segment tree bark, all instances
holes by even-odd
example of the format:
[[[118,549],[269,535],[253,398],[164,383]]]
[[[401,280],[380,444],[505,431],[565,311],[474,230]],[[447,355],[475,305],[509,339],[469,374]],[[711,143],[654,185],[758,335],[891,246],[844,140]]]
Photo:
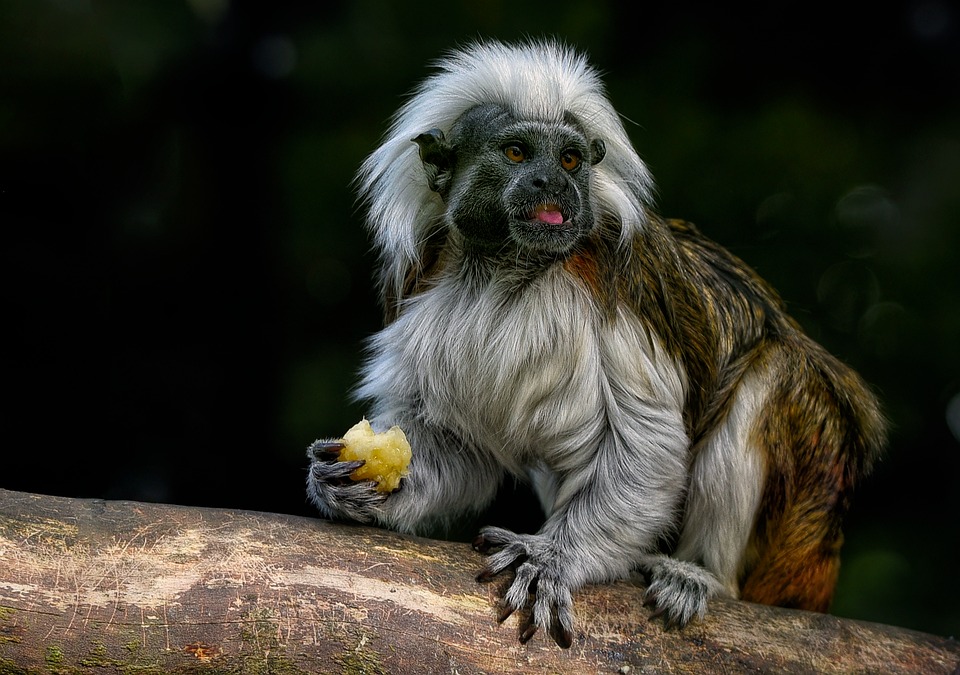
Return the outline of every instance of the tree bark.
[[[682,630],[665,631],[641,604],[642,586],[627,582],[587,587],[576,594],[577,636],[572,649],[562,650],[538,633],[526,646],[518,644],[515,618],[498,627],[495,608],[502,584],[479,585],[474,579],[484,560],[466,544],[428,540],[379,530],[298,517],[242,511],[52,497],[0,490],[0,673],[191,673],[214,672],[273,673],[592,673],[817,672],[952,673],[960,663],[960,646],[956,641],[893,627],[731,601],[712,602],[709,617]]]

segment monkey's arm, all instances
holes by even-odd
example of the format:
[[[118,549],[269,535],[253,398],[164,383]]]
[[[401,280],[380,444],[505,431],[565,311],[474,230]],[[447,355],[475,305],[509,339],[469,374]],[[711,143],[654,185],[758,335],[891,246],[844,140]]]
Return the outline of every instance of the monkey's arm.
[[[402,417],[381,415],[371,420],[371,425],[379,430],[398,424],[411,444],[412,456],[408,475],[402,479],[399,490],[393,493],[377,492],[374,482],[349,480],[349,474],[358,467],[358,462],[340,462],[329,450],[331,441],[317,441],[307,450],[311,461],[307,487],[308,497],[326,517],[341,518],[367,523],[374,522],[380,525],[407,532],[421,531],[428,525],[449,521],[463,514],[481,509],[494,498],[503,476],[503,470],[490,458],[479,453],[449,433],[430,425]]]
[[[561,647],[570,647],[573,635],[572,592],[588,583],[605,582],[628,575],[640,555],[655,548],[657,540],[675,524],[684,493],[687,441],[678,412],[634,401],[625,404],[637,408],[621,418],[606,431],[595,452],[584,451],[585,462],[560,476],[554,510],[541,530],[535,535],[522,535],[498,528],[484,528],[474,545],[479,551],[493,552],[479,580],[488,580],[505,570],[516,567],[516,576],[503,598],[501,622],[517,610],[527,609],[531,611],[522,621],[520,639],[524,643],[540,628],[546,629]]]

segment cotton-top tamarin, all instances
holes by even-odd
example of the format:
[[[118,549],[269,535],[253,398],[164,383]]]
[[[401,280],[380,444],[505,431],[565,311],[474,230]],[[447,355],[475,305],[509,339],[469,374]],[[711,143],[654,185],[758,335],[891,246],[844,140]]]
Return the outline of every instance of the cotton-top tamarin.
[[[409,472],[396,493],[378,491],[374,482],[347,479],[360,464],[337,459],[338,440],[313,443],[307,493],[322,514],[411,531],[488,506],[506,475],[531,482],[547,515],[536,535],[485,527],[474,545],[491,556],[479,579],[489,579],[510,568],[516,573],[503,598],[501,619],[522,608],[521,642],[543,627],[563,647],[573,639],[572,594],[584,584],[619,579],[638,569],[648,577],[647,599],[669,624],[683,625],[704,613],[709,599],[718,595],[817,611],[827,610],[837,576],[842,520],[853,488],[869,469],[885,438],[877,401],[857,375],[801,332],[771,288],[745,264],[687,223],[664,220],[652,211],[652,177],[632,146],[597,74],[581,55],[556,42],[481,43],[448,55],[398,112],[383,144],[365,161],[358,180],[380,262],[379,279],[387,323],[372,339],[358,394],[370,403],[368,418],[377,431],[399,424],[413,448]]]

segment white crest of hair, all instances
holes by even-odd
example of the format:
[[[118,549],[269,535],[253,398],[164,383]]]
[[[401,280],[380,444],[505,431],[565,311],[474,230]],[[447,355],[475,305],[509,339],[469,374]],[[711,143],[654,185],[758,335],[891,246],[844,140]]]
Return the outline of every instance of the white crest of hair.
[[[605,94],[601,79],[583,55],[556,41],[544,40],[511,45],[494,41],[479,42],[447,55],[436,64],[437,72],[423,81],[395,116],[382,144],[363,164],[358,176],[359,192],[369,207],[368,224],[385,265],[383,281],[399,292],[408,269],[418,264],[423,243],[438,225],[444,209],[440,197],[429,189],[413,137],[435,128],[448,134],[458,117],[478,104],[491,103],[503,106],[519,118],[560,122],[568,112],[577,118],[591,139],[600,138],[606,146],[606,156],[593,170],[592,190],[602,218],[611,218],[619,224],[621,241],[629,241],[644,224],[646,208],[652,200],[653,178],[633,148],[620,119]]]

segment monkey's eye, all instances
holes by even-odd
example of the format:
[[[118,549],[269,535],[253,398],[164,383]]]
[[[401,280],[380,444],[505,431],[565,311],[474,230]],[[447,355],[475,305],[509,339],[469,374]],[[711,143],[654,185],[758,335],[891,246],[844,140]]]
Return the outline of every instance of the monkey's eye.
[[[562,152],[560,156],[560,161],[562,166],[566,171],[570,172],[576,169],[580,164],[582,160],[580,153],[572,149],[567,149]]]
[[[503,150],[505,156],[511,161],[517,163],[523,162],[526,157],[523,148],[517,145],[508,145]]]

